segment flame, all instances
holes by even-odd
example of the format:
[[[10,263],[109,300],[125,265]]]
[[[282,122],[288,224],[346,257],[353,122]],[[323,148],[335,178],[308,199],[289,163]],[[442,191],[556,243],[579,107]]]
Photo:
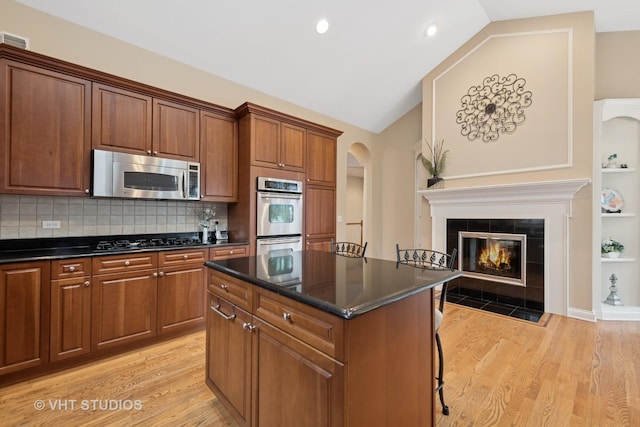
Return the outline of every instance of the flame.
[[[507,270],[511,270],[511,253],[506,249],[501,247],[499,241],[489,241],[488,248],[483,248],[479,256],[478,261],[479,265],[485,268]]]

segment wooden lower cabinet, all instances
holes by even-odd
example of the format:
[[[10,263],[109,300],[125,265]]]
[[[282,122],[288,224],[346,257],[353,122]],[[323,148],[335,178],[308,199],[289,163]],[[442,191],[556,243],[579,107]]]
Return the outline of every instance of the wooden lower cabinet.
[[[240,425],[253,427],[344,426],[358,427],[419,426],[435,425],[434,404],[434,385],[433,289],[420,292],[350,319],[346,319],[211,269],[209,280],[209,300],[211,308],[207,313],[207,383]],[[229,289],[245,289],[245,298],[237,298],[237,304],[225,300],[222,285]],[[321,275],[311,282],[305,279],[303,288],[326,279]],[[241,309],[238,304],[247,302],[250,310]]]
[[[208,293],[209,307],[207,313],[207,336],[206,383],[225,404],[239,422],[246,426],[251,425],[251,359],[252,337],[249,327],[252,321],[252,315],[236,306],[212,293]]]
[[[0,265],[0,375],[40,366],[48,362],[49,322],[49,292],[50,262],[30,262]]]
[[[344,426],[344,367],[342,363],[316,348],[314,344],[323,350],[333,354],[336,347],[319,338],[331,335],[338,339],[342,336],[340,328],[334,329],[331,321],[327,322],[327,314],[294,305],[283,305],[275,294],[254,291],[251,285],[221,273],[211,271],[209,281],[209,309],[207,313],[207,373],[206,382],[242,426]],[[296,325],[293,335],[287,332],[290,321],[283,318],[281,310],[286,310],[295,320]],[[238,291],[230,292],[237,304],[231,303],[223,297],[228,290],[244,288],[243,298],[237,298]],[[245,300],[252,307],[253,315],[236,304],[245,305]],[[271,317],[275,322],[266,321]],[[336,318],[338,326],[342,323]]]
[[[164,333],[181,329],[187,329],[204,322],[205,316],[205,293],[204,280],[205,268],[202,263],[184,266],[165,268],[160,269],[158,280],[158,296],[157,329],[158,333]]]
[[[290,426],[344,426],[343,395],[344,368],[342,364],[266,322],[256,319],[254,335],[253,366],[253,381],[256,385],[256,392],[253,415],[253,426],[269,427]]]
[[[98,350],[148,338],[154,336],[156,331],[157,289],[156,270],[147,270],[94,276],[94,286],[92,298],[92,350]]]
[[[78,277],[51,281],[50,346],[50,358],[52,362],[66,359],[88,353],[91,349],[91,298],[92,290],[90,277]]]

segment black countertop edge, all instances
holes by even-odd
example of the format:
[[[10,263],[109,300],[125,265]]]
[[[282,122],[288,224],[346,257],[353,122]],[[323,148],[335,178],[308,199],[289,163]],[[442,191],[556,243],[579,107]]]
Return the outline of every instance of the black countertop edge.
[[[137,249],[109,250],[99,251],[94,249],[94,246],[83,245],[79,246],[73,246],[26,249],[10,249],[0,250],[0,264],[5,264],[19,262],[42,261],[64,259],[98,256],[129,254],[148,252],[210,248],[216,248],[228,246],[237,246],[248,245],[249,241],[233,242],[225,242],[227,241],[205,244],[200,244],[165,247],[152,247]]]
[[[253,276],[242,274],[237,271],[218,264],[214,261],[206,261],[205,266],[260,287],[274,292],[300,302],[338,316],[347,320],[352,319],[375,309],[440,285],[447,281],[451,280],[451,278],[444,279],[430,285],[418,288],[410,288],[398,293],[392,294],[380,299],[371,301],[357,306],[346,309],[342,309],[333,304],[290,289],[288,287],[275,285],[269,282],[261,280]]]

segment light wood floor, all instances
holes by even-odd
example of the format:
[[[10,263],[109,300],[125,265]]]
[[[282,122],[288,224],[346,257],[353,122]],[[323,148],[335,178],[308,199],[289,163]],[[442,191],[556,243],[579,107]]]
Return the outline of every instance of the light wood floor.
[[[640,426],[640,322],[604,322],[592,323],[555,316],[546,319],[546,326],[503,317],[447,303],[441,334],[446,356],[445,396],[451,409],[449,417],[437,412],[437,426]],[[204,383],[205,332],[194,334],[72,370],[0,389],[0,426],[33,425],[77,426],[81,425],[228,426],[236,425]],[[90,410],[82,408],[83,400],[91,408],[92,400],[108,401],[112,399],[124,406],[139,399],[142,409]],[[37,401],[44,401],[45,409],[36,410]],[[66,409],[51,406],[67,401]],[[73,410],[71,400],[76,400]]]

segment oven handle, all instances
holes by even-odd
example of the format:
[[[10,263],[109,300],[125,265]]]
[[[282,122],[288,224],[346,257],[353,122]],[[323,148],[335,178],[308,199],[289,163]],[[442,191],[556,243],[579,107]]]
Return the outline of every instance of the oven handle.
[[[273,198],[280,199],[278,198],[285,199],[299,200],[303,197],[302,196],[301,194],[286,194],[276,193],[258,192],[259,197],[262,199],[269,199]]]
[[[297,243],[301,241],[301,238],[283,238],[281,239],[264,239],[262,242],[259,238],[257,241],[258,244],[264,246],[268,246],[281,244],[292,243]]]

